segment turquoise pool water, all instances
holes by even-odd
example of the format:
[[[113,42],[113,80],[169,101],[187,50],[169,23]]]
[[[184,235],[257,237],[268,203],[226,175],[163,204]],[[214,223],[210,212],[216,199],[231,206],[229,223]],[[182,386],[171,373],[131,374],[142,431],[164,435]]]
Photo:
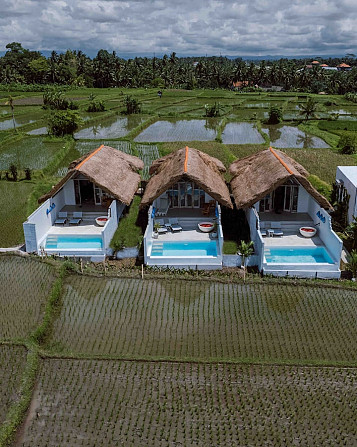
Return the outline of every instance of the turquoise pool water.
[[[206,256],[217,257],[217,245],[216,241],[180,241],[170,242],[168,241],[158,242],[154,241],[151,252],[151,256],[178,257],[188,257]]]
[[[334,262],[324,247],[271,247],[265,248],[264,255],[267,263],[288,264],[306,264],[323,263],[334,264]]]
[[[48,235],[46,242],[45,249],[98,249],[102,249],[102,238],[99,236],[73,235]]]

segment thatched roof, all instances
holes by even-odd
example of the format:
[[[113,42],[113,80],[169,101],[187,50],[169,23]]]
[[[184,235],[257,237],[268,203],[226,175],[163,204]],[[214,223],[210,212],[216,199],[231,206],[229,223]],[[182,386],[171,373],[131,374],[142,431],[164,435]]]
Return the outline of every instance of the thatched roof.
[[[97,149],[72,162],[69,166],[67,175],[46,194],[39,199],[40,204],[57,193],[69,179],[80,173],[98,186],[104,191],[110,194],[120,201],[128,205],[130,204],[141,180],[140,176],[137,171],[143,169],[144,165],[143,161],[136,157],[122,152],[111,147],[102,145]]]
[[[153,162],[150,168],[150,175],[153,175],[148,182],[140,207],[144,207],[149,205],[158,197],[174,184],[181,180],[193,181],[213,198],[223,205],[230,208],[233,208],[228,188],[222,176],[222,172],[227,171],[221,161],[198,150],[186,147],[178,150]]]
[[[285,183],[289,178],[294,177],[319,204],[323,208],[329,210],[333,208],[330,204],[311,184],[307,179],[308,173],[303,167],[283,152],[275,149],[270,148],[234,162],[230,165],[230,172],[233,177],[231,181],[231,188],[237,208],[248,208],[254,204],[281,185]]]

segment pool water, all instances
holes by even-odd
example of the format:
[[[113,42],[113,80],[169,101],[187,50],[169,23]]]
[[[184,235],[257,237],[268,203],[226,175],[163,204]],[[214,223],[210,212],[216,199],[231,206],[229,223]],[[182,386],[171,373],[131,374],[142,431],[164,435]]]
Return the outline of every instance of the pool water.
[[[265,248],[264,254],[267,263],[288,264],[308,264],[323,263],[334,264],[334,262],[324,247],[272,247],[268,248]]]
[[[168,241],[158,242],[154,241],[151,252],[151,256],[178,257],[189,257],[206,256],[217,257],[217,245],[216,241],[180,241],[170,242]]]
[[[99,236],[73,235],[48,235],[46,242],[45,249],[102,249],[102,238]]]

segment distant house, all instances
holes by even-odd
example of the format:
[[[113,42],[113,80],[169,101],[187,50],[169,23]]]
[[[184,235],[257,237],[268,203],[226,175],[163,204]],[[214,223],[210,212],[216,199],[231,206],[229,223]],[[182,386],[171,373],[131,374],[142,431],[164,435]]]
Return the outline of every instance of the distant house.
[[[150,168],[151,177],[147,184],[141,203],[141,208],[149,207],[148,212],[148,223],[144,237],[144,253],[146,265],[167,266],[181,268],[187,267],[205,269],[222,269],[223,234],[221,224],[221,205],[229,208],[233,208],[228,188],[222,175],[226,170],[221,161],[193,148],[185,147],[153,162]],[[202,231],[198,225],[205,223],[206,227]],[[214,232],[204,232],[211,227]]]
[[[342,64],[337,65],[337,70],[342,71],[349,71],[353,68],[351,66],[345,63],[340,63]]]
[[[67,175],[62,179],[46,194],[39,199],[40,207],[29,216],[23,225],[27,252],[54,254],[61,256],[75,256],[88,257],[95,261],[100,261],[104,259],[124,208],[131,203],[141,180],[138,171],[144,168],[143,161],[134,156],[126,154],[113,148],[103,145],[70,164]]]
[[[232,82],[232,89],[239,90],[245,87],[248,87],[253,85],[253,82],[251,81],[246,80],[244,81],[238,81]]]
[[[357,216],[357,166],[338,166],[336,173],[336,184],[342,187],[345,187],[350,197],[348,207],[348,223],[351,223],[353,220],[353,216]]]
[[[233,177],[231,181],[231,189],[237,208],[245,209],[247,218],[250,228],[251,239],[255,246],[256,263],[261,271],[266,274],[273,274],[279,276],[288,276],[340,278],[339,268],[342,246],[342,242],[332,229],[330,213],[332,206],[311,184],[308,179],[308,173],[303,167],[281,151],[270,148],[232,163],[229,170]],[[301,233],[301,228],[308,228],[307,234],[314,234],[317,228],[316,236],[306,239]]]

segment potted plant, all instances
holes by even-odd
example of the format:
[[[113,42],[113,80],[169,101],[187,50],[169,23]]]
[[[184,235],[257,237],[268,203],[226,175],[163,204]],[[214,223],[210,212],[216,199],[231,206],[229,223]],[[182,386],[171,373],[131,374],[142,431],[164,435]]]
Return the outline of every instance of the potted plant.
[[[157,239],[158,237],[158,231],[160,227],[160,224],[156,222],[154,224],[154,229],[153,238]]]

